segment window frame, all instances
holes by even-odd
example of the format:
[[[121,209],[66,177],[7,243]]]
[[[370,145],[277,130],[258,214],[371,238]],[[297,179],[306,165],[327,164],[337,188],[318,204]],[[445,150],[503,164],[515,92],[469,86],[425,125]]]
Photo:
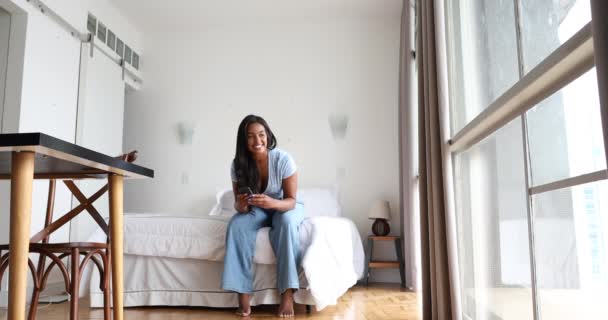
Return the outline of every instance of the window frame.
[[[515,20],[518,57],[519,80],[456,133],[448,130],[446,145],[449,155],[448,166],[454,169],[454,156],[471,148],[516,118],[521,117],[522,140],[525,168],[525,179],[527,194],[527,206],[528,228],[533,314],[535,320],[540,319],[538,284],[536,277],[536,266],[534,248],[534,216],[532,212],[532,196],[547,192],[571,187],[602,180],[608,180],[608,169],[601,170],[566,178],[536,186],[531,186],[531,173],[526,112],[534,107],[540,102],[568,85],[596,66],[598,91],[600,98],[601,125],[604,142],[604,153],[608,163],[608,94],[602,94],[602,84],[608,82],[608,23],[602,21],[600,17],[608,14],[608,4],[600,0],[591,0],[592,19],[575,34],[546,57],[525,75],[522,54],[522,25],[519,15],[520,0],[514,0]],[[454,1],[443,0],[436,12],[443,20],[439,25],[443,25],[444,38],[439,40],[438,49],[446,53],[453,52],[455,40],[451,33],[454,22],[448,14]],[[444,58],[439,70],[448,74],[443,81],[447,87],[447,106],[443,106],[443,111],[448,113],[447,120],[448,129],[454,125],[452,117],[454,91],[451,75],[455,72],[453,58]],[[455,222],[455,209],[448,213]],[[460,260],[459,253],[455,251],[456,265]],[[470,318],[462,309],[459,314],[465,318]],[[451,202],[455,201],[454,192],[450,192]],[[455,181],[453,170],[451,180]],[[456,290],[455,294],[459,295],[461,290]],[[455,300],[461,301],[461,296]]]

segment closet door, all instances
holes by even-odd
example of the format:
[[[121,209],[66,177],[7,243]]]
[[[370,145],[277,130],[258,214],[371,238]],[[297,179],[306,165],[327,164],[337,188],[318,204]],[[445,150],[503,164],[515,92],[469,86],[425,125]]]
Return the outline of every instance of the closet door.
[[[123,118],[125,95],[125,84],[122,78],[122,68],[95,47],[91,58],[89,45],[84,45],[82,55],[80,94],[78,110],[76,144],[109,155],[118,155],[122,153]],[[85,212],[72,222],[71,241],[86,241],[93,232],[97,230],[97,226],[93,219]],[[82,192],[88,197],[106,184],[108,180],[82,180],[78,184]],[[107,193],[94,203],[95,208],[106,218],[109,214],[108,198]],[[73,206],[77,206],[79,202],[74,197]]]
[[[0,124],[2,124],[2,120],[4,107],[4,97],[6,82],[6,73],[8,65],[9,39],[9,34],[11,22],[11,15],[0,7]],[[10,197],[10,182],[0,182],[0,202],[4,203],[4,205],[0,205],[0,209],[3,212],[9,212],[10,208],[8,204]],[[9,238],[9,223],[8,214],[3,214],[7,217],[0,217],[0,243],[7,243]],[[0,284],[0,289],[5,287],[6,280],[3,280],[2,284]]]

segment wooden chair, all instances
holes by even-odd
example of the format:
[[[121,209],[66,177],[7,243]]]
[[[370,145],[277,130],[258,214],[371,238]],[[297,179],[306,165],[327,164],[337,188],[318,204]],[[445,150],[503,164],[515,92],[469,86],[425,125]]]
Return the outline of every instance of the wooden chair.
[[[30,239],[30,252],[39,254],[39,258],[37,268],[30,258],[28,265],[32,275],[34,285],[28,318],[30,320],[35,320],[40,293],[45,289],[49,274],[56,265],[63,275],[66,292],[70,293],[70,320],[78,319],[79,286],[82,274],[89,261],[93,261],[100,273],[100,288],[103,292],[104,300],[104,320],[111,320],[110,305],[110,279],[111,271],[110,238],[109,227],[105,220],[94,207],[93,203],[109,189],[107,184],[88,198],[81,192],[72,180],[63,180],[65,184],[80,204],[57,220],[53,222],[53,212],[56,184],[56,180],[50,180],[44,228]],[[52,233],[67,223],[85,209],[106,234],[106,243],[86,242],[49,243],[49,238]],[[0,245],[0,282],[9,264],[9,245]],[[133,162],[137,157],[137,150],[117,157],[124,161]],[[71,261],[69,271],[62,260],[68,256]],[[48,257],[51,261],[50,265],[45,266]],[[84,256],[81,262],[80,256]]]
[[[78,319],[78,311],[79,289],[82,274],[89,261],[93,261],[100,273],[100,288],[104,294],[104,320],[110,320],[110,276],[109,227],[103,218],[91,204],[108,190],[107,184],[89,198],[85,197],[71,180],[63,181],[81,204],[57,220],[53,222],[53,210],[56,184],[56,180],[50,180],[44,229],[39,232],[30,239],[29,252],[39,254],[37,268],[30,258],[28,263],[32,276],[34,285],[28,318],[30,320],[35,320],[40,293],[45,289],[48,278],[52,269],[57,266],[63,275],[66,292],[70,293],[70,320]],[[86,209],[106,234],[106,243],[85,242],[49,243],[50,235],[85,209]],[[2,253],[11,249],[8,245],[0,245],[0,282],[9,264],[9,253]],[[68,256],[70,263],[69,269],[63,261]],[[47,258],[51,260],[50,264],[46,266]],[[84,256],[81,262],[80,256]]]

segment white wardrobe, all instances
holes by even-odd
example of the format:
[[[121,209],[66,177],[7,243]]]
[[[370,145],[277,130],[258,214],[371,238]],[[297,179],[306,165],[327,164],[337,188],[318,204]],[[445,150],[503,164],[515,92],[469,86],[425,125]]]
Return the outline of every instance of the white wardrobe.
[[[29,4],[23,6],[26,11],[21,14],[10,13],[0,8],[0,92],[8,94],[0,97],[0,120],[2,133],[21,132],[41,132],[110,155],[118,155],[122,153],[123,118],[126,86],[122,68],[115,61],[119,56],[108,49],[105,54],[95,47],[91,56],[90,44],[83,43],[50,17],[30,8]],[[82,212],[79,217],[53,234],[51,241],[85,241],[97,225],[86,212]],[[31,233],[36,232],[43,228],[48,188],[48,181],[34,181]],[[0,243],[8,243],[10,182],[0,180]],[[58,182],[55,203],[55,218],[60,216],[79,204],[63,184]],[[88,197],[104,185],[106,181],[83,181],[78,183],[84,194]],[[95,201],[95,206],[104,217],[108,216],[107,195]],[[7,286],[6,276],[0,287],[0,306]],[[18,73],[6,69],[19,68]]]

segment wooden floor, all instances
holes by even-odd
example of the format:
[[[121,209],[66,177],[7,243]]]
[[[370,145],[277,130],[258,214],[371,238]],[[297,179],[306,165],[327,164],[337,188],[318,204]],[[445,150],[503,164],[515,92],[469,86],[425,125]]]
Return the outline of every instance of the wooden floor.
[[[340,300],[338,305],[325,308],[321,311],[313,311],[307,315],[304,305],[296,305],[296,318],[315,320],[345,319],[378,320],[407,319],[417,320],[422,318],[419,314],[419,302],[415,293],[402,291],[395,285],[370,285],[369,287],[357,286],[350,289]],[[158,307],[146,307],[142,308],[125,308],[125,320],[159,320],[222,319],[241,319],[234,314],[234,309],[192,308]],[[65,303],[40,306],[37,319],[42,320],[61,320],[69,318],[69,306]],[[88,309],[88,300],[81,300],[80,320],[93,319],[103,319],[103,312],[99,309]],[[262,306],[253,308],[252,319],[259,318],[275,318],[274,313],[277,306]],[[6,319],[6,309],[0,309],[0,319]]]

